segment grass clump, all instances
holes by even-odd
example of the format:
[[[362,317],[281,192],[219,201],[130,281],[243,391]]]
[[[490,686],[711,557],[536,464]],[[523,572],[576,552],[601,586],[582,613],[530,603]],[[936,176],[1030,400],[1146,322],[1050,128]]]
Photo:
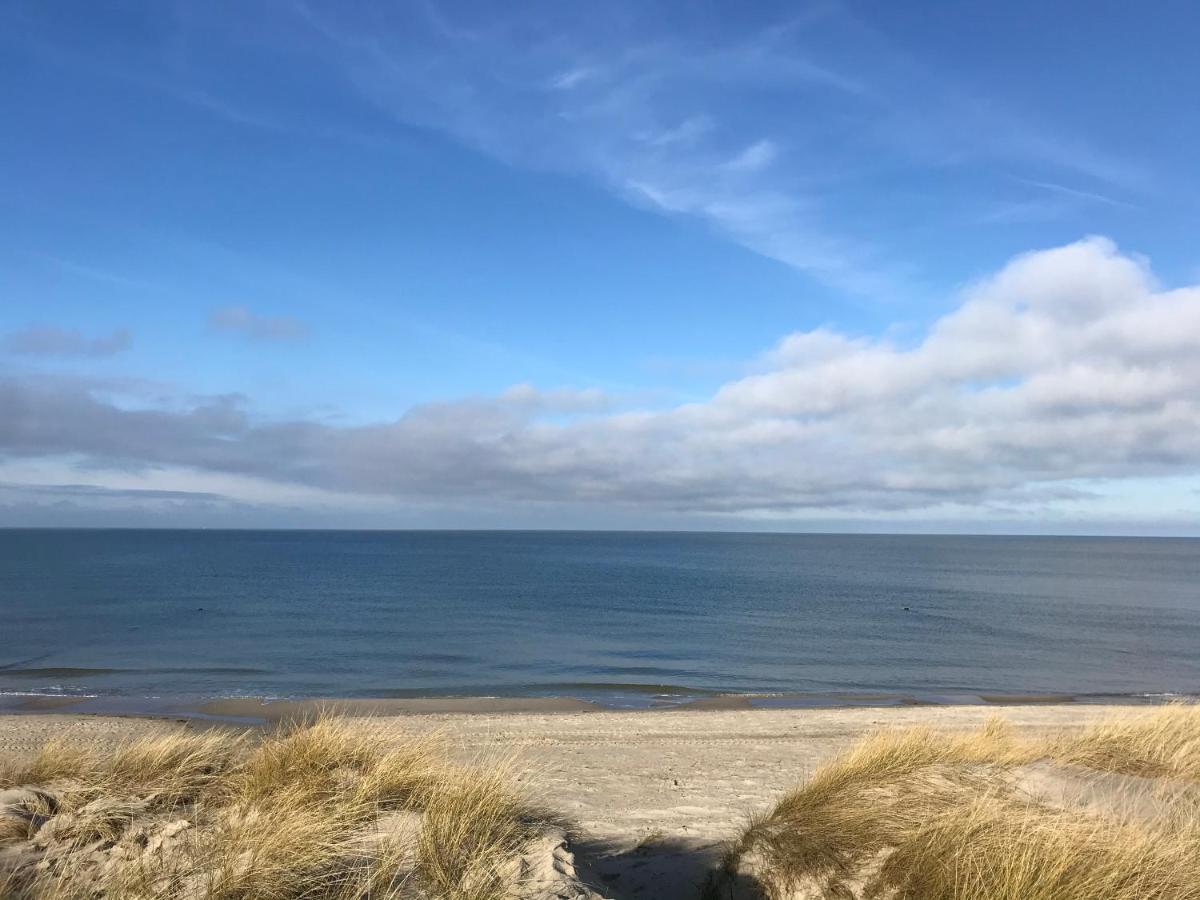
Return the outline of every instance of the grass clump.
[[[1048,756],[1059,762],[1078,765],[1097,770],[1153,778],[1167,778],[1200,782],[1200,705],[1173,703],[1143,713],[1110,716],[1077,732],[1050,736],[1041,741],[1041,750]]]
[[[101,758],[91,749],[72,744],[66,737],[55,737],[42,746],[33,759],[25,763],[8,761],[0,773],[0,789],[27,784],[41,784],[96,775],[102,768]]]
[[[772,896],[784,897],[802,885],[816,885],[834,897],[845,892],[871,861],[929,820],[930,815],[963,794],[983,788],[987,776],[967,763],[974,763],[973,747],[959,739],[945,739],[927,729],[882,731],[816,772],[804,786],[786,795],[770,813],[754,819],[732,852],[731,862],[754,854]]]
[[[507,785],[507,777],[504,769],[492,769],[438,784],[433,791],[439,802],[426,805],[418,846],[419,871],[444,900],[499,900],[504,897],[511,878],[511,862],[534,833],[528,809]]]
[[[1099,778],[1104,772],[1186,782],[1200,781],[1200,707],[1175,704],[1144,713],[1114,716],[1076,731],[1022,738],[998,719],[971,733],[945,733],[923,728],[879,731],[824,766],[765,813],[754,818],[726,856],[723,878],[710,884],[709,896],[721,896],[721,887],[747,871],[770,900],[800,897],[934,900],[1200,900],[1200,792],[1174,793],[1175,802],[1159,804],[1153,817],[1131,817],[1119,809],[1056,804],[1022,791],[1022,768],[1035,762],[1067,777]]]
[[[148,900],[369,900],[408,897],[436,900],[490,900],[506,896],[518,867],[515,861],[536,831],[525,802],[510,789],[505,770],[464,767],[449,761],[444,744],[435,737],[397,739],[376,725],[324,715],[310,723],[293,725],[259,740],[233,732],[175,733],[134,742],[102,755],[59,740],[46,746],[26,765],[9,768],[0,784],[48,798],[35,824],[32,815],[0,817],[0,829],[10,850],[0,877],[0,896],[27,900],[64,900],[78,898]]]
[[[193,801],[233,769],[245,746],[244,735],[214,731],[206,733],[175,733],[128,742],[106,753],[72,743],[69,736],[52,739],[25,765],[10,765],[0,776],[0,786],[58,784],[78,805],[98,796],[136,792],[156,804],[169,806]]]
[[[897,900],[1119,900],[1191,900],[1200,896],[1199,872],[1194,834],[1183,837],[1158,827],[1110,819],[1073,810],[1055,809],[994,796],[962,800],[937,813],[926,825],[913,831],[886,858],[869,887],[869,895]]]

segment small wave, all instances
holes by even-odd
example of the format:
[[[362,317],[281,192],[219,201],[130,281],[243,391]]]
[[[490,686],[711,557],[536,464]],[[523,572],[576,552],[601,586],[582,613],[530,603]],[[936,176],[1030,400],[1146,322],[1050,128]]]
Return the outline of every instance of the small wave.
[[[270,674],[270,670],[257,668],[237,667],[152,667],[136,668],[88,667],[13,667],[0,670],[0,677],[9,676],[24,678],[80,678],[129,674],[141,674],[158,675],[162,674],[227,675],[257,675]]]
[[[0,674],[7,677],[44,678],[82,678],[90,676],[121,674],[137,670],[110,668],[67,667],[21,667],[4,669]]]
[[[405,655],[405,659],[409,661],[428,663],[445,663],[449,664],[458,663],[470,663],[475,661],[475,657],[454,653],[413,653]]]
[[[54,655],[52,651],[34,656],[0,665],[0,671],[28,666],[33,663],[42,661],[50,658]]]
[[[559,682],[524,683],[501,685],[471,685],[446,688],[411,688],[369,687],[354,692],[351,696],[363,698],[409,699],[413,698],[458,697],[483,698],[509,697],[570,696],[587,698],[599,695],[632,695],[702,697],[721,695],[726,692],[665,683],[643,683],[565,681]]]
[[[530,687],[568,691],[608,692],[665,695],[715,696],[725,692],[688,686],[665,683],[580,682],[563,682],[544,685],[536,685]]]

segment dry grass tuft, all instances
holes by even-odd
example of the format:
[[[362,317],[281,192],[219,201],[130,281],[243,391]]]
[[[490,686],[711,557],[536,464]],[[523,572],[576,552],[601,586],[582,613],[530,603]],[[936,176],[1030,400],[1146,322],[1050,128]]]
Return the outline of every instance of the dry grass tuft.
[[[355,727],[331,716],[323,716],[310,725],[286,725],[277,734],[254,749],[231,781],[231,787],[245,799],[264,799],[283,791],[302,790],[315,797],[336,795],[349,778],[371,767],[379,753],[376,736],[370,726]]]
[[[10,815],[0,818],[0,848],[29,840],[35,831],[33,824],[28,818],[16,815]]]
[[[444,743],[436,738],[395,739],[368,721],[350,722],[325,714],[312,723],[291,725],[258,741],[231,732],[177,733],[131,743],[104,757],[59,741],[47,746],[27,765],[7,772],[7,784],[44,785],[49,802],[35,826],[30,817],[0,816],[0,837],[18,853],[5,858],[10,871],[0,873],[0,896],[34,900],[122,898],[129,900],[354,900],[417,897],[439,900],[489,900],[509,895],[517,857],[535,832],[526,804],[510,789],[504,768],[464,768],[448,760]]]
[[[364,819],[364,811],[344,804],[314,799],[301,790],[293,793],[277,792],[269,804],[245,803],[221,810],[197,858],[197,877],[203,888],[201,896],[214,900],[237,900],[264,897],[337,897],[339,888],[353,877],[347,862],[354,857],[353,837]]]
[[[1043,741],[1041,748],[1045,755],[1063,763],[1075,764],[1101,771],[1155,778],[1171,778],[1200,782],[1200,705],[1174,703],[1136,714],[1115,715],[1077,732],[1051,736]]]
[[[106,764],[104,772],[111,783],[143,789],[149,785],[157,793],[165,794],[165,802],[181,802],[200,796],[213,783],[229,773],[237,763],[246,740],[244,735],[218,731],[204,733],[177,733],[130,743],[118,748]]]
[[[981,797],[952,805],[900,843],[886,859],[868,889],[868,895],[899,900],[1105,900],[1192,900],[1200,896],[1199,871],[1194,835],[1185,840],[1159,828],[1117,821],[1072,810],[1055,809],[998,797]]]
[[[246,743],[243,735],[220,731],[206,733],[174,733],[127,743],[106,754],[70,743],[70,736],[50,740],[26,766],[10,766],[0,782],[2,786],[57,784],[62,787],[61,793],[77,806],[101,796],[135,791],[157,805],[170,806],[194,800],[233,768]]]
[[[25,765],[10,762],[0,774],[0,787],[10,787],[28,784],[40,784],[84,777],[100,770],[102,764],[97,754],[89,749],[71,743],[69,737],[57,737],[46,743],[29,763]]]
[[[1186,781],[1200,781],[1200,706],[1174,705],[1139,713],[1125,713],[1077,731],[1023,738],[999,719],[969,733],[941,733],[922,728],[877,732],[817,771],[805,784],[786,795],[771,811],[753,820],[725,859],[726,879],[748,867],[771,900],[804,896],[916,900],[1200,900],[1200,829],[1195,816],[1199,794],[1184,794],[1184,803],[1160,804],[1156,819],[1132,819],[1115,810],[1066,809],[1035,800],[1019,791],[1015,774],[1026,764],[1041,760],[1104,772]]]
[[[356,787],[358,799],[362,802],[385,808],[397,807],[420,808],[430,803],[446,780],[449,769],[446,762],[446,747],[439,737],[434,736],[419,742],[413,742],[390,748],[376,757],[369,768],[361,776]]]
[[[419,871],[444,900],[499,900],[504,897],[511,879],[511,862],[535,832],[529,808],[508,788],[508,774],[504,768],[493,768],[469,774],[459,774],[433,788],[439,802],[427,805],[424,811],[418,847]]]
[[[836,896],[838,890],[854,881],[880,852],[897,844],[929,819],[932,811],[944,807],[963,794],[984,789],[990,773],[974,767],[977,747],[963,739],[943,737],[927,729],[881,731],[817,771],[803,787],[786,795],[770,813],[753,821],[734,850],[735,859],[754,853],[771,883],[772,896],[785,896],[800,885],[814,883]]]

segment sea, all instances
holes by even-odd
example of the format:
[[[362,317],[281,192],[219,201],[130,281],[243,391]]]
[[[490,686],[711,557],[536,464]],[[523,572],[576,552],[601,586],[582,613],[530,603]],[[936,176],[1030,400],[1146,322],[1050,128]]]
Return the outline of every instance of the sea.
[[[976,702],[1018,697],[1056,699],[1156,698],[1200,695],[1200,539],[619,532],[415,531],[13,530],[0,530],[0,696],[77,695],[117,710],[164,698],[576,697],[619,708],[681,704],[723,694],[747,694],[757,706]]]

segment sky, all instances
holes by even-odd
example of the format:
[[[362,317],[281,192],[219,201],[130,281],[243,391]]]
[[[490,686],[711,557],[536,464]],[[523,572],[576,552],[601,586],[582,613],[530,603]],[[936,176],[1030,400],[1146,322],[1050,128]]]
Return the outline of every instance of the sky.
[[[0,526],[624,528],[1200,535],[1200,117],[1200,6],[1182,2],[759,2],[452,3],[267,0],[80,3],[9,0],[0,18]]]

